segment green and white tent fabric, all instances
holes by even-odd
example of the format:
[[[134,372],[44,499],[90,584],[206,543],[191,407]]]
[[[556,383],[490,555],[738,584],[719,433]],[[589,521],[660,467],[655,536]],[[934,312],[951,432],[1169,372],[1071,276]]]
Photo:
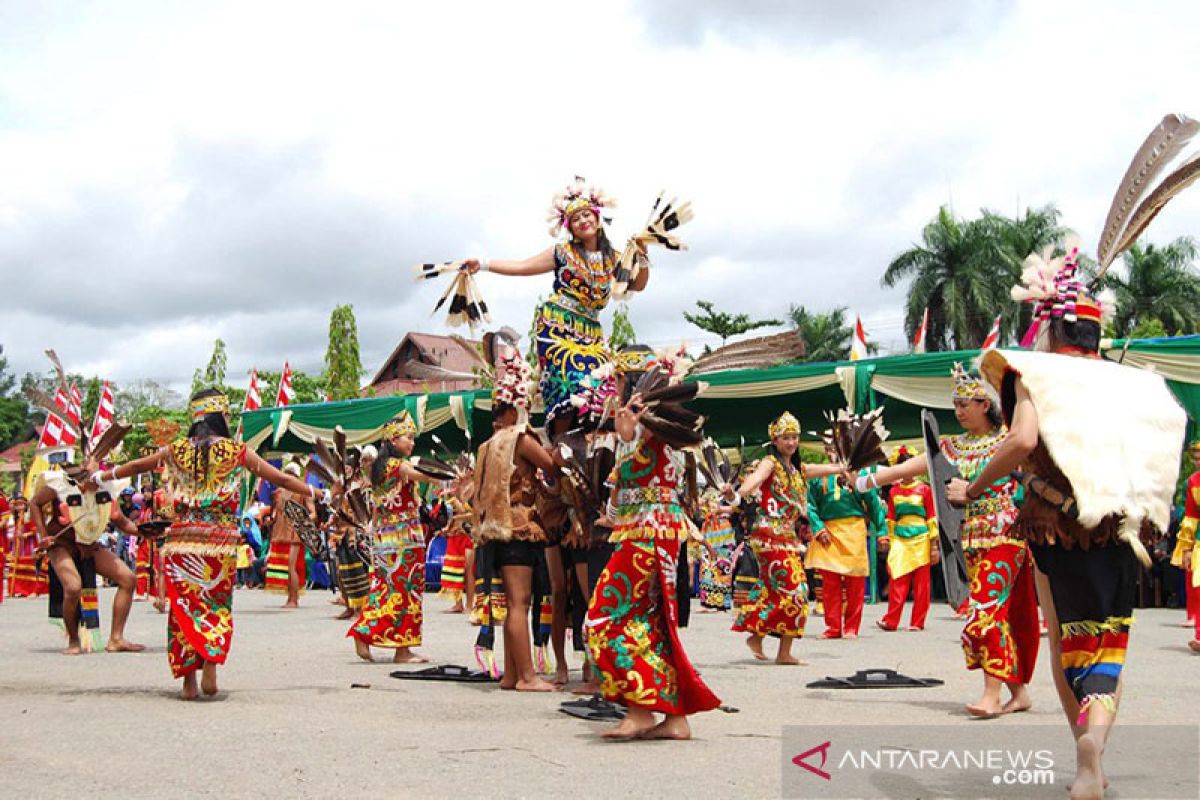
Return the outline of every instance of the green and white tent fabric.
[[[764,442],[768,423],[787,409],[799,418],[807,440],[814,440],[826,426],[825,414],[850,406],[860,413],[882,405],[885,409],[884,421],[895,440],[920,437],[920,409],[934,408],[944,433],[958,430],[952,411],[950,370],[957,361],[969,366],[978,356],[980,351],[958,351],[885,357],[848,362],[827,362],[795,365],[762,370],[734,370],[704,376],[710,389],[694,403],[695,408],[710,419],[705,429],[725,447]],[[452,449],[467,447],[468,433],[475,444],[486,438],[491,429],[491,401],[489,390],[374,398],[256,410],[242,415],[245,440],[260,451],[308,452],[315,437],[330,438],[336,425],[343,428],[351,445],[377,441],[384,423],[404,409],[420,422],[419,451],[433,448],[430,435],[435,433]],[[1103,356],[1138,368],[1152,369],[1161,374],[1190,417],[1193,437],[1200,414],[1200,336],[1103,342]],[[535,425],[541,415],[535,407]]]

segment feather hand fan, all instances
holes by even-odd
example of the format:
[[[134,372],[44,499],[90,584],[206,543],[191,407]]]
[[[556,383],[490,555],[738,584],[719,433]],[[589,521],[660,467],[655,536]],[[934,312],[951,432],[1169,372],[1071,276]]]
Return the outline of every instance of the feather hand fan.
[[[852,413],[845,409],[840,410],[836,416],[827,415],[831,425],[827,441],[831,446],[838,460],[850,471],[856,471],[875,464],[886,463],[887,458],[882,446],[890,434],[884,426],[882,419],[883,409],[879,408],[860,416]]]
[[[645,227],[629,239],[618,259],[615,271],[613,296],[617,299],[623,299],[629,296],[628,286],[636,280],[646,261],[645,250],[650,245],[657,245],[673,251],[687,250],[686,245],[677,237],[676,230],[694,218],[689,201],[680,202],[676,197],[665,203],[661,192],[653,206]]]

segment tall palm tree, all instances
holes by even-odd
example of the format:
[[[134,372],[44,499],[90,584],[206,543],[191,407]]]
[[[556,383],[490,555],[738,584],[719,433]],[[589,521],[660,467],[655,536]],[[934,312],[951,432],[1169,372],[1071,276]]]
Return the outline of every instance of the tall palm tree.
[[[805,356],[802,360],[808,362],[837,361],[848,359],[850,351],[851,328],[845,321],[847,307],[836,307],[828,312],[811,312],[802,306],[792,306],[788,313],[789,320],[793,328],[800,332],[806,346]]]
[[[1197,255],[1197,245],[1190,237],[1181,237],[1164,246],[1134,244],[1125,255],[1123,274],[1108,273],[1102,280],[1103,286],[1113,289],[1117,297],[1117,309],[1113,327],[1118,336],[1127,336],[1138,324],[1158,319],[1168,335],[1194,333],[1200,330],[1200,276],[1193,263]]]
[[[1057,222],[1059,213],[1051,206],[1027,211],[1023,218],[1012,219],[984,210],[980,219],[960,220],[946,207],[942,207],[935,218],[922,232],[922,244],[900,253],[888,266],[881,281],[885,287],[893,287],[903,279],[911,278],[906,301],[906,332],[910,338],[914,336],[926,308],[930,311],[925,345],[928,350],[967,349],[979,346],[987,334],[996,315],[1004,312],[1007,330],[1013,330],[1017,308],[1009,296],[1009,290],[1019,277],[1021,263],[1028,254],[1058,240],[1064,232]]]

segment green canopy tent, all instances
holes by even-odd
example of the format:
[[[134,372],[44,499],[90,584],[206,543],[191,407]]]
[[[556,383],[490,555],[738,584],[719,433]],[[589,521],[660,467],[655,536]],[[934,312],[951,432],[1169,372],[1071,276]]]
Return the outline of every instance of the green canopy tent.
[[[920,438],[920,409],[933,408],[945,433],[959,431],[952,412],[950,370],[957,361],[969,366],[980,354],[974,350],[881,357],[850,362],[828,362],[794,365],[761,370],[736,370],[701,376],[710,388],[693,405],[709,419],[705,429],[723,446],[756,445],[765,440],[767,424],[786,409],[799,417],[806,439],[812,442],[827,425],[823,415],[851,405],[859,413],[881,406],[885,408],[884,420],[894,439]],[[257,451],[308,453],[315,436],[331,437],[334,427],[340,424],[352,445],[378,440],[382,425],[405,408],[419,421],[422,433],[417,442],[420,451],[434,447],[429,434],[435,433],[453,449],[466,447],[468,431],[476,444],[486,438],[491,428],[489,390],[362,399],[256,410],[242,415],[244,436]],[[1153,369],[1164,377],[1192,420],[1193,432],[1200,415],[1200,335],[1165,339],[1107,341],[1102,344],[1104,357],[1137,367]]]

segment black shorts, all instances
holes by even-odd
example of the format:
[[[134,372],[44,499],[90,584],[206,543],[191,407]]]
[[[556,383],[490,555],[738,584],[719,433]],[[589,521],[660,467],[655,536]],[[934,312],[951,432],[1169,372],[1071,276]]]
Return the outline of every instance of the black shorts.
[[[513,540],[508,542],[497,542],[495,562],[498,567],[511,566],[517,566],[532,567],[536,566],[545,547],[545,543]]]

